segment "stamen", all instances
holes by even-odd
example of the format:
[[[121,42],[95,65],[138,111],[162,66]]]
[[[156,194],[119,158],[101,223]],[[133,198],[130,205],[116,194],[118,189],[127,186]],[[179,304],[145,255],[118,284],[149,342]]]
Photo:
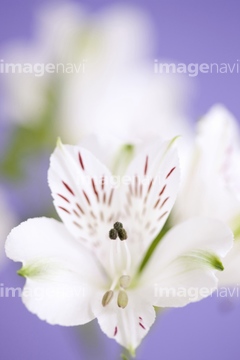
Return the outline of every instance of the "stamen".
[[[127,238],[127,233],[125,229],[122,228],[118,230],[118,235],[121,241],[128,239]]]
[[[127,233],[125,229],[123,228],[123,224],[119,222],[115,222],[117,223],[114,223],[113,227],[114,228],[109,231],[109,235],[110,239],[114,239],[114,241],[117,237],[118,236],[121,241],[126,240],[127,238]]]
[[[118,278],[116,277],[112,283],[111,288],[110,286],[110,290],[114,291],[114,290],[116,287],[118,283]]]
[[[117,239],[118,234],[117,230],[113,229],[112,228],[109,232],[109,238],[113,240]]]
[[[118,294],[117,303],[119,307],[123,309],[127,306],[128,302],[128,298],[127,294],[124,290],[120,290]]]
[[[102,306],[104,307],[109,304],[113,297],[114,292],[112,290],[108,290],[110,291],[107,291],[104,295],[102,299]]]
[[[115,228],[117,232],[118,231],[123,228],[123,227],[122,223],[118,222],[117,221],[114,225],[114,230]]]
[[[129,286],[131,281],[131,277],[127,275],[122,275],[119,280],[119,282],[120,286],[124,289],[127,289]]]

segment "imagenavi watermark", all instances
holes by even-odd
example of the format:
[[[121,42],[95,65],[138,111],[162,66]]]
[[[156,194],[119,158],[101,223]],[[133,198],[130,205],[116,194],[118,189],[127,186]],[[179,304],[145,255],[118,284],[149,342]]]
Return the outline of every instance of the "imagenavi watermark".
[[[240,59],[233,63],[215,63],[217,62],[211,63],[173,63],[161,62],[155,58],[154,63],[154,74],[186,74],[190,77],[195,77],[201,74],[240,74]]]
[[[190,302],[193,302],[206,297],[214,295],[220,298],[236,298],[240,297],[240,287],[238,283],[236,287],[220,287],[216,289],[205,287],[162,287],[158,284],[154,284],[154,297],[159,298],[185,299]]]
[[[0,59],[0,74],[32,74],[36,77],[41,77],[47,74],[78,74],[82,73],[83,75],[86,71],[87,61],[88,60],[84,59],[77,63],[45,63],[41,62],[35,63],[21,63],[5,62],[4,59]]]
[[[132,193],[138,194],[137,193],[142,194],[144,190],[149,192],[153,186],[158,185],[160,193],[163,194],[166,188],[166,180],[174,173],[175,167],[168,172],[169,173],[157,175],[153,178],[152,176],[142,175],[122,175],[124,176],[117,175],[113,175],[109,174],[104,176],[96,176],[98,175],[89,176],[87,173],[82,179],[82,183],[83,187],[89,188],[89,187],[93,189],[96,194],[97,189],[102,189],[107,188],[118,189],[124,186],[128,186]]]
[[[85,287],[81,286],[71,286],[71,287],[66,284],[66,287],[59,286],[49,287],[45,286],[25,287],[23,289],[20,287],[8,287],[3,284],[5,283],[0,283],[0,298],[10,298],[23,297],[34,298],[38,300],[48,299],[52,299],[65,300],[72,298],[83,299],[86,295],[86,291]]]
[[[63,287],[59,285],[53,286],[37,286],[31,287],[25,286],[24,288],[18,287],[7,287],[4,283],[0,283],[0,298],[18,298],[25,297],[34,298],[39,300],[48,299],[54,299],[65,300],[73,298],[81,299],[85,297],[87,292],[84,286],[80,285],[70,286],[67,285]],[[158,298],[181,299],[185,299],[191,302],[213,295],[220,298],[240,298],[240,285],[238,284],[234,287],[220,287],[216,289],[205,287],[162,287],[155,283],[153,289],[154,293],[154,297]]]

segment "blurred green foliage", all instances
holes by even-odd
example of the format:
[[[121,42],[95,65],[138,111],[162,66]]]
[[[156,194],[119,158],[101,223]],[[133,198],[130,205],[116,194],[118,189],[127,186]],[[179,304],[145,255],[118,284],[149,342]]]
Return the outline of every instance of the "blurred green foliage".
[[[27,163],[27,159],[33,158],[38,154],[46,150],[51,152],[56,143],[57,135],[56,119],[55,115],[58,96],[57,86],[51,86],[46,94],[47,104],[40,114],[38,119],[29,120],[26,125],[14,124],[11,130],[10,139],[7,149],[5,149],[3,157],[0,162],[0,171],[2,176],[16,180],[21,180],[24,176],[25,170],[25,164]]]

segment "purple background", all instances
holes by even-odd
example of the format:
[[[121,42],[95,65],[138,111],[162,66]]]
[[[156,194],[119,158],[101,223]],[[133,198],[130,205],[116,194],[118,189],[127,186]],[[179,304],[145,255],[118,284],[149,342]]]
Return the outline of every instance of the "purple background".
[[[190,1],[132,0],[131,4],[142,7],[151,17],[156,29],[157,40],[155,58],[167,58],[180,62],[189,63],[193,62],[202,63],[221,62],[233,64],[240,58],[240,23],[239,19],[240,5],[237,0],[225,1],[206,1],[196,2]],[[240,300],[236,299],[231,302],[214,297],[181,309],[169,310],[157,321],[139,349],[137,359],[142,360],[152,359],[205,360],[216,358],[220,360],[239,360],[240,356],[239,338],[240,334]],[[79,328],[63,328],[46,324],[27,311],[19,298],[0,298],[0,359],[7,360],[23,359],[28,360],[50,360],[54,359],[63,360],[90,360],[94,359],[103,360],[117,359],[120,349],[114,342],[107,339],[98,329],[93,332],[94,324]],[[201,74],[193,80],[197,85],[197,90],[190,106],[190,114],[195,120],[216,102],[222,102],[240,119],[239,95],[240,85],[240,74]],[[32,0],[1,0],[0,27],[0,44],[12,39],[31,36],[34,25],[34,13],[40,5],[48,1]],[[0,274],[0,282],[8,286],[21,286],[23,282],[15,273],[17,266],[9,262]],[[87,0],[79,2],[86,5],[92,12],[115,1]],[[2,129],[1,138],[5,136]]]

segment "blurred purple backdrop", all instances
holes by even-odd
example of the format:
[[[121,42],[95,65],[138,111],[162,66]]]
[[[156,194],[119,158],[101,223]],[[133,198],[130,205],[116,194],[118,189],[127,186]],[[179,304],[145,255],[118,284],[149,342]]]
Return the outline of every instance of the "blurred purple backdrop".
[[[240,29],[239,15],[240,11],[240,4],[237,0],[225,1],[215,0],[196,2],[189,0],[184,0],[180,2],[171,0],[132,0],[131,4],[141,7],[153,20],[155,27],[157,40],[155,58],[164,58],[186,63],[196,62],[200,63],[223,62],[236,63],[240,55],[240,45],[239,41]],[[157,321],[139,349],[137,360],[160,359],[169,360],[173,359],[184,360],[188,359],[201,360],[209,360],[215,358],[219,360],[239,360],[240,356],[239,340],[240,328],[240,301],[236,299],[231,303],[214,297],[181,309],[171,310],[165,313],[162,318]],[[27,311],[19,298],[0,298],[0,359],[7,360],[23,359],[28,360],[50,360],[54,359],[63,360],[108,360],[117,359],[120,350],[114,341],[110,341],[97,329],[96,338],[87,336],[93,325],[88,329],[63,328],[46,324]],[[194,120],[204,113],[214,102],[223,102],[235,116],[240,119],[239,95],[240,89],[240,74],[229,74],[201,74],[192,80],[196,83],[198,89],[190,106],[190,115]],[[34,21],[34,13],[40,5],[50,1],[36,0],[1,0],[0,29],[0,45],[9,40],[17,38],[31,37]],[[0,283],[6,286],[21,286],[23,281],[16,276],[17,266],[9,262],[0,275]],[[80,2],[93,11],[114,2],[113,0],[85,0]],[[1,139],[5,137],[4,128],[0,127],[2,132]],[[103,350],[99,351],[101,345]]]

